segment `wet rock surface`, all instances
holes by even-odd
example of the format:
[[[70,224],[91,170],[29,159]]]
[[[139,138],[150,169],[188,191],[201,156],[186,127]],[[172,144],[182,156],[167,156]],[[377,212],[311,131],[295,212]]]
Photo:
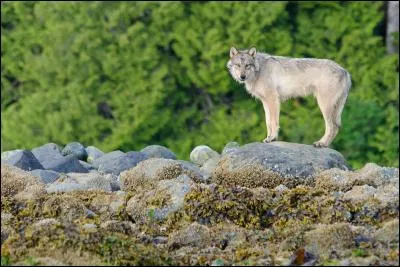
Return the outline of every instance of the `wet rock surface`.
[[[237,265],[399,265],[399,169],[369,163],[357,170],[350,170],[339,153],[330,149],[314,149],[295,144],[276,142],[272,146],[256,143],[240,146],[236,142],[226,146],[221,154],[201,146],[193,162],[162,157],[144,156],[142,152],[131,151],[126,153],[119,151],[93,156],[90,172],[32,170],[28,171],[2,162],[1,171],[1,245],[2,263],[37,265],[207,265],[215,266]],[[140,162],[118,173],[102,171],[101,164],[117,164],[120,157],[141,158]],[[63,156],[59,145],[49,144],[35,150],[44,163],[50,159],[41,152],[52,153],[57,160],[72,157],[79,162],[74,155]]]

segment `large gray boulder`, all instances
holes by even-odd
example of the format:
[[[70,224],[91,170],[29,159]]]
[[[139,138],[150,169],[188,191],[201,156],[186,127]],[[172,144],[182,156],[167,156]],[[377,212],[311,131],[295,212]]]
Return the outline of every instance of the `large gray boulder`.
[[[108,153],[103,156],[96,159],[91,164],[101,172],[115,174],[113,175],[118,175],[122,172],[126,170],[130,169],[136,166],[140,162],[148,158],[144,154],[140,152],[136,152],[132,151],[133,152],[124,153],[120,151],[115,151]]]
[[[98,169],[101,165],[106,164],[106,163],[115,159],[116,159],[125,153],[119,150],[115,150],[117,151],[114,151],[107,153],[102,156],[95,159],[91,162],[92,166]]]
[[[61,149],[60,146],[54,143],[49,143],[42,146],[32,149],[32,153],[40,162],[44,169],[51,170],[62,173],[74,172],[87,173],[89,168],[81,163],[75,154],[69,149],[64,148],[64,150]],[[65,154],[69,154],[68,156],[63,156],[63,150]]]
[[[55,159],[50,161],[46,161],[46,169],[55,171],[61,173],[77,172],[80,173],[87,173],[90,171],[85,167],[84,167],[76,157],[75,155],[68,155],[65,157],[63,157]]]
[[[135,161],[140,162],[144,160],[148,159],[148,158],[144,153],[135,151],[130,151],[124,154],[130,158],[134,159]]]
[[[300,184],[309,185],[314,185],[315,175],[324,170],[332,168],[336,168],[346,170],[350,169],[343,156],[338,152],[329,148],[316,148],[310,145],[282,142],[263,143],[255,142],[243,146],[229,151],[222,155],[212,175],[212,181],[218,184],[244,186],[253,188],[261,186],[269,188],[273,188],[281,184],[286,186],[292,188]]]
[[[2,153],[1,156],[1,162],[4,163],[14,166],[27,171],[38,169],[43,169],[43,167],[31,151],[27,150],[14,150],[12,151],[7,151]]]
[[[47,169],[47,165],[54,160],[63,158],[62,153],[61,155],[61,150],[60,146],[54,143],[49,143],[42,146],[38,147],[37,147],[31,150],[33,154],[39,161],[43,166],[46,170]]]
[[[158,158],[173,159],[177,159],[177,157],[174,152],[173,152],[169,149],[163,146],[159,145],[151,145],[142,149],[140,152],[144,153],[148,158]]]

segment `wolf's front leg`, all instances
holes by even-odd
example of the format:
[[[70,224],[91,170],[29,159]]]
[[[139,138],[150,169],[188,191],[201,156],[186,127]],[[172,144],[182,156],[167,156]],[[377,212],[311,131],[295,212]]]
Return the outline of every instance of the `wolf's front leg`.
[[[270,115],[269,108],[265,101],[262,101],[264,110],[265,112],[265,119],[267,131],[267,137],[262,141],[267,143],[270,142],[272,141],[270,140],[268,140],[269,134],[273,133],[272,132],[271,130]]]
[[[279,128],[279,122],[280,104],[279,99],[275,98],[272,99],[264,100],[262,100],[262,101],[265,113],[267,130],[268,132],[267,136],[263,141],[263,142],[268,143],[276,140],[278,136]]]

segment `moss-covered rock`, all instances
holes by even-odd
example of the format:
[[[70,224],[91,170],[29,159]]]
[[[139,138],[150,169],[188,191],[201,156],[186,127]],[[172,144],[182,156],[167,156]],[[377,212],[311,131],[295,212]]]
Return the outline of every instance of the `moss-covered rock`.
[[[318,188],[323,189],[330,191],[341,191],[345,192],[349,190],[354,186],[369,185],[375,187],[383,186],[389,184],[393,184],[398,187],[399,181],[399,172],[398,168],[379,167],[379,165],[372,163],[367,163],[364,167],[358,170],[354,171],[349,171],[336,168],[329,169],[324,171],[320,173],[316,176],[315,186]]]
[[[72,194],[55,194],[51,195],[45,199],[41,207],[39,205],[37,208],[42,215],[46,217],[59,217],[66,221],[72,222],[82,216],[85,216],[87,208],[86,209],[85,203],[80,200],[82,199],[77,198]]]
[[[135,167],[120,174],[120,178],[121,182],[121,189],[125,191],[131,191],[135,192],[143,190],[148,190],[152,188],[155,188],[158,181],[177,178],[180,174],[185,174],[194,180],[198,181],[202,180],[201,174],[195,172],[180,162],[176,160],[160,158],[151,158],[141,162]]]
[[[153,247],[135,243],[134,239],[128,237],[117,233],[110,235],[102,229],[88,231],[85,227],[78,227],[78,225],[68,223],[66,224],[53,221],[45,221],[47,222],[28,226],[25,232],[20,235],[14,235],[7,240],[2,246],[2,255],[9,257],[15,261],[23,259],[29,256],[40,257],[46,257],[50,250],[52,256],[66,264],[71,265],[78,265],[78,263],[86,265],[166,265],[173,263],[164,252]]]
[[[211,238],[210,231],[206,226],[198,224],[196,221],[185,228],[175,232],[169,237],[169,241],[168,245],[171,249],[175,249],[179,248],[183,246],[192,246],[200,248],[208,247]]]
[[[185,196],[191,189],[194,183],[187,175],[180,175],[178,178],[174,179],[160,181],[156,184],[156,188],[148,191],[144,190],[135,194],[128,202],[126,208],[127,212],[135,222],[142,223],[153,221],[163,221],[169,217],[173,213],[183,210]]]
[[[1,231],[1,244],[8,239],[8,237],[14,233],[15,233],[15,231],[11,226],[3,225],[2,224]]]
[[[255,188],[261,186],[267,188],[273,188],[281,184],[284,184],[290,187],[294,187],[296,183],[295,179],[290,179],[290,181],[284,182],[284,178],[277,173],[270,170],[264,168],[262,165],[254,163],[251,165],[245,165],[240,167],[232,170],[230,160],[224,156],[219,160],[217,167],[214,170],[211,177],[211,182],[225,186],[241,186],[251,188]]]
[[[354,184],[354,183],[353,179],[349,178],[350,172],[336,168],[332,168],[324,171],[317,175],[315,181],[315,187],[321,189],[323,189],[329,191],[347,191],[351,189]]]
[[[355,186],[350,190],[346,192],[343,196],[344,199],[347,200],[351,201],[353,203],[365,202],[368,198],[374,197],[376,193],[377,189],[371,186],[367,185],[364,185],[360,186]]]
[[[139,230],[137,226],[130,221],[109,220],[108,220],[101,224],[100,227],[105,229],[108,232],[114,232],[121,233],[127,235],[131,235],[138,234]]]
[[[336,223],[338,224],[324,225],[317,225],[315,229],[305,233],[304,239],[306,246],[305,245],[306,250],[310,252],[323,258],[325,257],[329,258],[329,257],[333,251],[339,255],[344,255],[346,252],[346,250],[354,246],[354,236],[350,226],[348,223]]]
[[[185,211],[191,219],[203,223],[216,223],[226,221],[230,221],[245,227],[260,227],[268,223],[268,213],[270,206],[271,193],[266,189],[260,188],[253,190],[242,187],[233,187],[231,188],[213,184],[209,185],[204,185],[198,184],[185,196]]]
[[[43,184],[40,179],[27,172],[16,167],[5,164],[1,164],[1,196],[8,197],[16,196],[15,195],[24,191],[27,194],[32,194],[32,191],[40,190],[40,188]],[[24,196],[21,197],[24,198]]]
[[[394,244],[399,243],[399,220],[398,218],[384,223],[373,235],[376,240],[381,242],[387,245]]]

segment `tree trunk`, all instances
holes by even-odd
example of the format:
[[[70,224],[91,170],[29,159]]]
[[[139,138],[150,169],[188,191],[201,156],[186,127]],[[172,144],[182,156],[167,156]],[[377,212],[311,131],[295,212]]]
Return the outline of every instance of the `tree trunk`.
[[[387,19],[386,38],[386,42],[387,52],[390,54],[394,53],[399,51],[398,46],[394,44],[394,39],[392,35],[393,32],[399,32],[399,1],[388,1],[387,6],[388,10],[387,11]]]

